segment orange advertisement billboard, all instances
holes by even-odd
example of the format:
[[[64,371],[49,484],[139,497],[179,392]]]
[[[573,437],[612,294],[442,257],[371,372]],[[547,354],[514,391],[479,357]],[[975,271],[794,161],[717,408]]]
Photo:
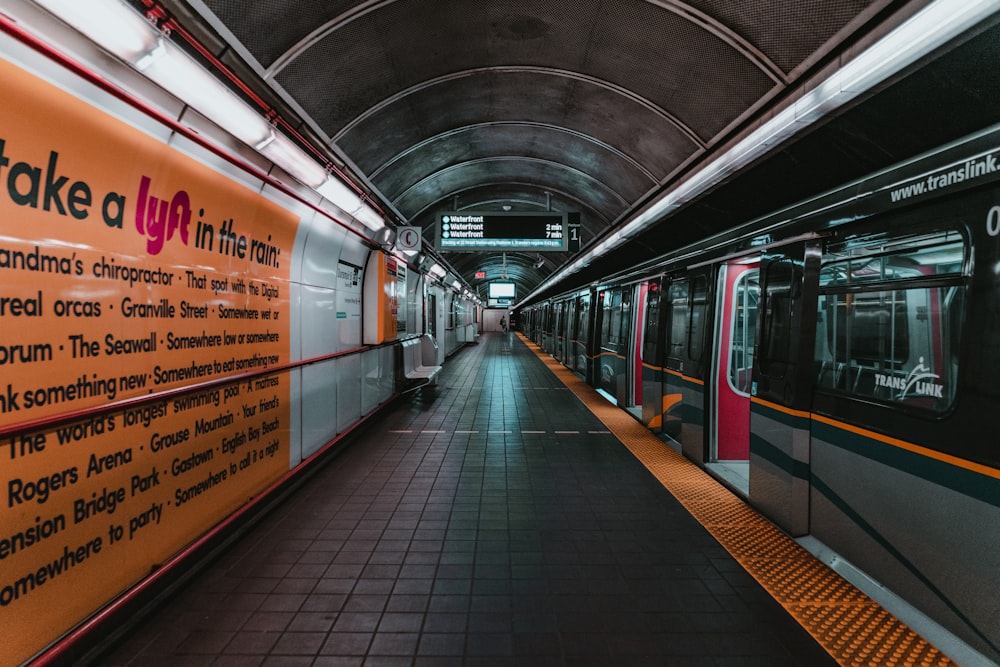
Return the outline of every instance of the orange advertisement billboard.
[[[405,271],[405,266],[401,267],[396,259],[381,252],[372,252],[369,256],[364,276],[364,297],[362,301],[365,308],[364,327],[364,342],[368,344],[379,344],[397,339],[399,328],[398,290],[399,285],[398,274],[400,270]]]
[[[0,108],[0,424],[0,560],[0,623],[4,628],[0,664],[26,660],[136,582],[286,472],[289,466],[290,381],[277,367],[289,361],[289,275],[298,217],[275,203],[144,132],[5,61],[0,61],[5,101]],[[72,421],[44,422],[127,399],[131,402]]]

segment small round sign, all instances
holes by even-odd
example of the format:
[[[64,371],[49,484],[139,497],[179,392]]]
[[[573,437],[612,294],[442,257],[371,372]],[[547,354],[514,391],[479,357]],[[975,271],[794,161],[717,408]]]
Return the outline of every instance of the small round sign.
[[[396,245],[399,250],[419,250],[421,245],[421,229],[414,227],[401,227],[397,229]]]

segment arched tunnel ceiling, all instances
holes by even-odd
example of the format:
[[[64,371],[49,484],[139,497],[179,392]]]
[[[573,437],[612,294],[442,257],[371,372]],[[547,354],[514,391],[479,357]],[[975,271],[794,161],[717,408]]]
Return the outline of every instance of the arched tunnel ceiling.
[[[276,99],[404,223],[424,227],[426,240],[433,241],[436,213],[447,210],[579,211],[584,246],[624,219],[674,179],[759,118],[804,78],[865,36],[886,31],[886,25],[926,4],[926,0],[761,0],[751,3],[728,0],[598,0],[484,2],[480,0],[398,0],[359,2],[319,0],[163,0],[163,6],[235,70],[249,73],[250,83]],[[505,271],[525,295],[570,258],[567,253],[441,254],[472,285],[478,284],[472,273],[485,269],[490,279]],[[132,0],[147,6],[154,0]]]

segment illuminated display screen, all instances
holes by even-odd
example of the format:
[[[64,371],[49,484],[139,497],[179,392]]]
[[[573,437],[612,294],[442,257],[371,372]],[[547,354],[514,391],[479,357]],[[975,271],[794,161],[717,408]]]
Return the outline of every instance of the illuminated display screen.
[[[520,251],[566,251],[568,246],[567,222],[565,213],[467,212],[447,212],[439,214],[437,228],[437,246],[438,250],[455,251],[503,250]]]
[[[494,299],[515,298],[515,284],[512,282],[491,282],[488,286],[488,298]]]

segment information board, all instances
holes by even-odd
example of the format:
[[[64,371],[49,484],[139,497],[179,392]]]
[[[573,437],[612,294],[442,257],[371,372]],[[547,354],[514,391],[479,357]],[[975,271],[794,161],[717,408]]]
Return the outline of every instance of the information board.
[[[290,265],[298,219],[293,213],[146,133],[1,59],[0,76],[8,103],[0,106],[0,429],[0,607],[0,664],[20,664],[152,571],[289,470],[290,379],[279,367],[290,361]]]
[[[520,251],[525,252],[548,251],[566,251],[568,247],[567,218],[565,213],[481,212],[446,212],[439,214],[437,228],[437,249],[444,251]]]
[[[488,284],[488,298],[493,299],[513,299],[516,295],[516,286],[514,282],[506,281],[494,281]]]

